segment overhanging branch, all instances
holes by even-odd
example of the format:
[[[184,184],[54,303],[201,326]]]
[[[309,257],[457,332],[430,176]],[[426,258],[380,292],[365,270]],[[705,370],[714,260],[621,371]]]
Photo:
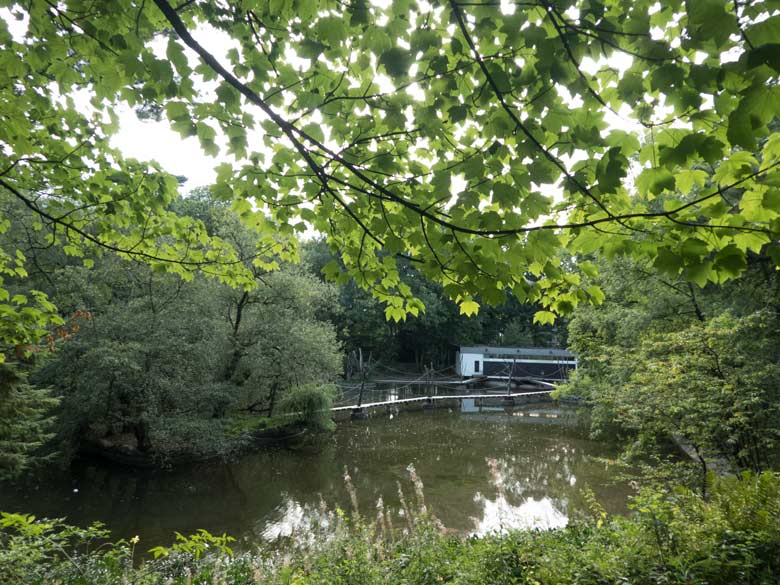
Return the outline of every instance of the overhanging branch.
[[[450,231],[481,237],[505,237],[545,230],[559,231],[590,227],[606,223],[617,223],[629,230],[636,231],[636,227],[629,226],[624,222],[634,219],[665,219],[677,223],[682,222],[676,215],[717,195],[722,191],[737,186],[778,166],[779,162],[744,177],[727,186],[720,186],[712,192],[668,211],[615,214],[585,185],[569,172],[560,160],[547,150],[522,122],[503,97],[503,93],[492,77],[476,47],[456,2],[451,0],[450,4],[461,31],[477,63],[498,99],[500,104],[520,130],[548,160],[558,168],[566,180],[602,210],[607,216],[586,221],[561,224],[549,224],[490,230],[475,229],[456,224],[404,197],[368,176],[366,172],[278,114],[266,101],[229,71],[192,36],[175,10],[167,0],[153,0],[182,41],[225,81],[268,116],[287,138],[319,181],[324,189],[353,220],[379,244],[383,245],[381,239],[370,231],[358,215],[330,184],[336,183],[355,192],[383,202],[393,202],[411,210],[423,218]],[[330,174],[315,160],[314,156],[323,156],[339,165],[357,179],[357,183]],[[689,223],[691,227],[723,229],[737,231],[758,231],[768,233],[766,229],[749,226],[717,226]],[[315,154],[307,144],[316,149]]]

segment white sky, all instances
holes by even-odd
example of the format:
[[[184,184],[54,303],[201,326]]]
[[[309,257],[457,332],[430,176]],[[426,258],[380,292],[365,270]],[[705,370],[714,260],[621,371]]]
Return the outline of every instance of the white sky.
[[[164,115],[160,123],[153,120],[140,120],[128,106],[121,104],[118,112],[120,127],[111,140],[112,145],[120,149],[126,156],[142,160],[156,160],[167,172],[188,178],[182,189],[185,193],[193,188],[212,184],[216,178],[215,167],[225,161],[235,163],[234,157],[221,154],[213,158],[204,154],[196,137],[182,138],[178,132],[173,131]],[[201,25],[194,32],[195,38],[223,63],[228,49],[236,45],[228,36],[206,25]],[[641,126],[629,117],[630,113],[626,107],[616,115],[608,110],[605,114],[605,119],[609,127],[635,132],[641,136]],[[8,9],[0,9],[0,18],[6,21],[16,40],[21,41],[27,27],[27,20],[15,20]],[[631,64],[631,56],[615,54],[608,63],[622,74]],[[595,62],[587,57],[580,66],[588,73],[595,73],[606,61]],[[393,91],[392,83],[386,76],[378,75],[375,81],[381,85],[380,91]],[[562,157],[567,166],[588,157],[585,152],[575,152],[572,157]],[[541,190],[557,199],[561,195],[560,188],[554,185],[542,185]],[[461,191],[466,185],[457,175],[453,181],[452,189],[453,195]],[[251,130],[248,137],[250,149],[261,145],[261,136],[252,136]],[[164,55],[166,41],[161,39],[159,45],[154,47],[157,53]],[[191,50],[184,48],[194,67],[198,59]],[[576,105],[578,98],[571,98],[566,91],[560,90],[565,101],[570,101]],[[515,7],[502,1],[502,11],[512,12]],[[413,88],[409,93],[416,99],[419,88]],[[86,95],[84,100],[76,99],[88,108]],[[223,142],[219,135],[216,142]],[[207,94],[210,88],[203,87]],[[372,0],[381,4],[381,0]]]
[[[111,141],[112,146],[120,149],[126,156],[144,160],[156,160],[167,171],[173,174],[186,176],[188,180],[184,186],[184,190],[188,191],[195,187],[212,184],[216,177],[214,167],[226,159],[210,157],[204,154],[196,137],[182,138],[180,134],[170,129],[167,121],[156,122],[139,120],[133,111],[124,105],[119,112],[120,129]]]

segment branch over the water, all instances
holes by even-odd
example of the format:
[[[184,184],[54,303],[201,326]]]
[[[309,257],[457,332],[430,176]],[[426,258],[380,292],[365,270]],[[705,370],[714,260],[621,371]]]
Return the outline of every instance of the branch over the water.
[[[451,1],[450,5],[458,22],[459,28],[500,104],[520,130],[550,162],[558,168],[565,178],[604,212],[607,216],[580,222],[542,224],[500,229],[477,229],[451,222],[442,214],[407,199],[369,176],[357,165],[345,159],[274,110],[261,96],[242,82],[192,36],[177,12],[167,0],[153,0],[184,44],[192,50],[225,81],[265,114],[280,130],[290,142],[319,182],[323,189],[368,236],[380,245],[384,245],[382,239],[374,234],[340,194],[336,185],[355,193],[384,202],[396,203],[414,212],[423,218],[452,232],[490,238],[515,236],[543,230],[561,231],[592,227],[614,222],[633,232],[639,228],[625,223],[633,219],[665,220],[695,228],[769,233],[767,229],[750,226],[724,226],[681,221],[678,215],[682,212],[719,195],[724,191],[756,178],[780,165],[780,161],[753,172],[727,185],[720,185],[708,193],[670,210],[615,214],[594,194],[591,188],[577,180],[557,157],[547,150],[526,127],[507,103],[476,48],[459,7],[464,5]],[[323,156],[347,171],[357,182],[350,181],[327,172],[326,166],[317,162],[316,156]]]

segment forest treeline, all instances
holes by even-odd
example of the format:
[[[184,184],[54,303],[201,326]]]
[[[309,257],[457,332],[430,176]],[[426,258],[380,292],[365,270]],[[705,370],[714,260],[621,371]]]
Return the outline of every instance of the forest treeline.
[[[750,253],[744,274],[721,285],[700,286],[629,259],[590,254],[598,272],[572,258],[566,270],[605,291],[601,305],[580,305],[570,318],[551,326],[534,322],[535,307],[508,295],[506,302],[468,318],[409,262],[401,264],[401,279],[426,308],[419,316],[397,321],[387,318],[387,307],[352,281],[336,286],[325,275],[339,258],[324,241],[314,238],[303,244],[297,265],[271,257],[257,263],[258,240],[227,203],[215,200],[206,189],[198,189],[173,203],[173,212],[202,222],[209,236],[227,241],[256,280],[253,288],[233,287],[200,273],[190,282],[142,262],[124,260],[109,252],[86,258],[69,256],[23,219],[24,210],[13,199],[5,199],[3,211],[27,227],[4,235],[4,244],[24,251],[32,269],[12,293],[41,290],[57,305],[65,320],[36,352],[1,366],[4,378],[2,467],[5,475],[17,474],[31,463],[53,458],[65,461],[82,446],[137,453],[161,462],[230,454],[249,445],[255,432],[292,423],[287,412],[321,412],[339,392],[333,383],[355,374],[355,356],[360,352],[376,370],[406,362],[408,370],[448,366],[458,345],[485,344],[571,348],[580,358],[580,371],[558,394],[578,398],[591,407],[594,434],[623,440],[627,455],[668,454],[670,440],[682,441],[698,460],[701,485],[713,460],[722,460],[735,469],[761,471],[771,464],[780,425],[780,367],[776,348],[780,342],[780,281],[769,257]],[[330,418],[321,414],[306,424],[328,428]]]
[[[760,471],[777,465],[777,442],[780,424],[780,277],[768,257],[751,253],[745,274],[724,284],[700,286],[627,260],[600,258],[597,284],[604,290],[606,299],[600,306],[579,306],[568,326],[569,347],[579,356],[579,371],[559,394],[580,397],[589,405],[595,436],[620,438],[628,455],[660,454],[673,440],[686,448],[699,465],[699,486],[703,486],[712,463],[721,472],[728,470]]]
[[[204,189],[198,189],[173,204],[176,214],[203,222],[208,235],[229,243],[255,279],[254,288],[233,287],[200,273],[190,282],[142,262],[125,260],[110,252],[88,257],[72,257],[48,243],[12,198],[3,200],[3,212],[18,219],[24,230],[3,234],[4,244],[22,250],[32,266],[28,275],[11,288],[13,294],[29,294],[29,289],[44,291],[65,319],[27,359],[23,356],[2,366],[11,394],[1,403],[7,425],[0,433],[2,470],[8,475],[17,473],[56,444],[59,450],[50,456],[64,461],[82,446],[148,456],[162,463],[188,458],[230,454],[247,445],[254,432],[291,422],[285,413],[300,411],[301,401],[321,401],[324,408],[337,393],[333,384],[354,372],[354,356],[360,351],[374,368],[405,362],[412,371],[433,363],[439,369],[449,365],[457,344],[501,343],[543,346],[565,342],[562,327],[534,324],[534,309],[515,300],[469,319],[460,315],[457,305],[443,297],[440,286],[423,278],[412,265],[403,266],[402,279],[426,305],[419,317],[396,322],[386,318],[386,307],[352,282],[341,286],[326,282],[323,267],[339,259],[321,239],[311,239],[302,248],[300,263],[295,264],[271,257],[258,266],[258,239],[226,202],[217,201]],[[328,427],[327,416],[305,423]]]

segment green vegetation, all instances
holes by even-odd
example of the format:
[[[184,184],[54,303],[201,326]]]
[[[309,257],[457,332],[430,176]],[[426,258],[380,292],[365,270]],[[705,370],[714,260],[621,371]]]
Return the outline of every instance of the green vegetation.
[[[268,584],[364,584],[401,583],[418,584],[457,583],[461,584],[594,585],[603,583],[724,585],[736,583],[772,584],[780,574],[780,477],[768,473],[715,480],[709,501],[683,488],[662,492],[645,491],[634,499],[629,517],[608,517],[595,505],[592,518],[579,518],[565,529],[492,535],[479,539],[447,535],[419,498],[416,512],[408,516],[404,531],[390,531],[382,508],[375,521],[355,515],[348,521],[340,510],[331,514],[331,523],[312,542],[282,556],[231,550],[230,538],[201,531],[189,536],[178,535],[173,547],[153,549],[155,558],[134,565],[140,544],[134,539],[110,545],[96,545],[107,536],[101,526],[81,531],[58,522],[38,521],[28,517],[4,514],[0,520],[0,579],[20,585],[34,585],[57,582],[67,585],[130,583],[137,585],[172,583],[236,585]]]
[[[3,240],[31,252],[37,271],[16,284],[43,290],[70,318],[44,341],[50,346],[2,366],[4,374],[0,404],[16,426],[0,430],[4,448],[0,471],[13,476],[47,452],[38,448],[55,433],[67,454],[79,448],[114,457],[125,463],[168,463],[227,454],[251,445],[257,433],[271,426],[297,423],[291,416],[276,418],[279,401],[296,386],[319,387],[333,381],[342,371],[342,355],[333,325],[322,316],[334,312],[335,288],[295,266],[283,263],[273,270],[256,267],[251,260],[258,244],[253,232],[243,227],[229,207],[213,200],[203,189],[176,204],[180,215],[201,219],[209,235],[225,236],[256,281],[253,289],[236,289],[197,274],[185,287],[179,276],[156,271],[146,263],[128,262],[108,253],[93,258],[89,268],[45,243],[45,237],[31,229],[4,236]],[[331,390],[322,390],[322,401],[330,400]]]
[[[122,544],[77,558],[65,553],[68,543],[105,535],[5,515],[2,571],[30,582],[162,581],[189,566],[209,581],[215,571],[234,571],[222,580],[251,581],[264,566],[279,582],[616,582],[773,582],[778,579],[777,478],[767,474],[709,482],[712,460],[756,474],[771,468],[780,430],[780,278],[780,6],[776,0],[544,0],[521,2],[274,0],[231,2],[147,0],[0,0],[0,428],[0,476],[13,476],[53,457],[51,437],[66,450],[87,447],[150,462],[225,455],[288,422],[323,428],[345,356],[359,350],[422,364],[444,364],[451,343],[569,344],[581,357],[581,372],[563,392],[591,406],[595,432],[620,436],[629,454],[658,455],[671,440],[687,446],[699,461],[699,497],[687,492],[643,494],[632,517],[576,523],[566,530],[463,541],[421,526],[403,538],[375,539],[362,524],[328,544],[312,560],[257,566],[251,556],[228,562],[197,558],[206,544],[227,547],[226,541],[200,532],[157,564],[131,569],[132,545]],[[197,140],[205,154],[218,158],[215,184],[181,197],[178,179],[156,163],[129,159],[111,145],[125,108]],[[324,239],[301,245],[301,235],[314,231]]]
[[[47,389],[30,386],[23,372],[6,364],[0,364],[0,479],[5,475],[18,476],[34,461],[41,462],[41,458],[33,456],[53,435],[49,432],[52,423],[49,415],[52,409],[58,402]]]
[[[333,386],[325,387],[316,387],[310,385],[306,386],[297,386],[285,394],[279,405],[279,412],[312,428],[322,430],[332,430],[334,426],[331,411],[333,400],[337,393],[337,389]]]
[[[464,318],[456,304],[447,298],[442,286],[425,278],[412,262],[401,260],[399,264],[399,277],[415,297],[421,299],[425,306],[425,311],[414,318],[398,321],[389,318],[388,308],[352,281],[339,286],[338,310],[333,312],[329,317],[336,327],[345,351],[349,356],[361,349],[365,358],[386,363],[395,361],[413,363],[421,372],[424,365],[434,364],[437,369],[451,365],[453,346],[483,344],[533,346],[566,346],[566,318],[554,324],[541,324],[533,318],[540,306],[522,302],[511,296],[500,306],[488,306],[469,318]],[[340,260],[328,248],[324,240],[306,241],[302,251],[303,264],[313,273],[323,278],[323,267]]]
[[[207,155],[232,155],[218,165],[214,196],[229,202],[256,233],[264,254],[295,258],[297,235],[313,226],[339,251],[342,264],[328,264],[328,277],[343,281],[351,278],[387,305],[389,317],[398,321],[425,309],[400,276],[398,259],[411,260],[469,315],[508,296],[544,305],[536,319],[545,323],[585,302],[598,302],[603,292],[568,272],[567,259],[596,250],[645,261],[699,284],[724,282],[743,274],[749,254],[765,254],[777,262],[779,135],[773,121],[778,112],[776,1],[655,2],[651,0],[560,1],[501,6],[495,2],[429,4],[403,0],[380,6],[363,1],[248,2],[236,7],[209,2],[190,2],[177,7],[166,0],[92,3],[5,2],[0,27],[5,77],[0,88],[3,120],[0,186],[33,220],[33,227],[75,259],[94,249],[108,249],[189,279],[200,268],[241,287],[255,283],[228,240],[207,234],[201,221],[176,214],[177,181],[155,164],[126,159],[109,143],[120,122],[115,111],[123,104],[164,120],[184,137],[196,137]],[[3,356],[32,344],[62,316],[41,297],[14,297],[4,283]],[[24,277],[31,262],[20,248],[7,244],[1,257],[4,277]],[[225,55],[208,51],[211,35],[229,39]],[[2,232],[18,231],[18,215],[3,213]],[[81,91],[90,98],[87,108],[72,98]],[[258,266],[273,262],[261,254]]]
[[[595,432],[622,435],[633,454],[655,453],[673,437],[687,444],[701,463],[702,479],[706,476],[708,461],[720,460],[732,469],[759,471],[771,467],[780,431],[777,414],[780,403],[778,376],[780,369],[776,348],[780,342],[780,301],[777,272],[770,268],[767,258],[752,256],[745,276],[722,286],[695,288],[681,279],[661,276],[633,262],[602,263],[598,282],[608,297],[599,308],[577,308],[568,328],[570,345],[580,356],[581,371],[562,393],[583,397],[592,407]]]

